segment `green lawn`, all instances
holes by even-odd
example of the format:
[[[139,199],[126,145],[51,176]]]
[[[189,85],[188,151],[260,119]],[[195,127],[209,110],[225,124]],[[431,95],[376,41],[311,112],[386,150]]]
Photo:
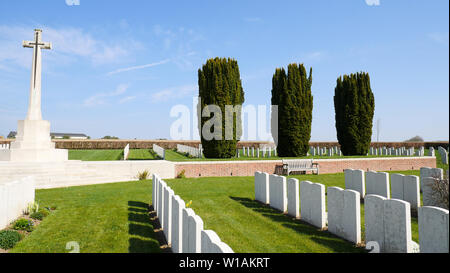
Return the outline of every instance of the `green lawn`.
[[[131,149],[129,155],[128,160],[148,160],[159,159],[157,155],[151,150],[147,149]]]
[[[69,150],[69,160],[96,161],[106,161],[123,160],[123,150]],[[247,157],[242,155],[242,150],[239,151],[241,155],[239,158],[235,157],[229,159],[193,158],[188,157],[173,150],[167,149],[166,152],[166,160],[175,162],[192,161],[227,161],[250,160],[272,160],[291,159],[293,158],[267,157]],[[129,160],[147,160],[160,159],[151,149],[130,149]],[[394,156],[335,156],[330,157],[326,156],[318,156],[314,157],[310,156],[304,157],[297,157],[300,158],[331,159],[354,158],[363,158],[386,157],[396,157]],[[440,155],[436,150],[436,155],[437,167],[448,171],[449,165],[442,164]],[[428,155],[428,150],[426,149],[424,154]]]
[[[148,206],[151,201],[151,182],[129,182],[44,190],[36,190],[36,199],[40,206],[57,206],[56,210],[51,214],[27,237],[10,252],[43,253],[67,253],[66,244],[72,241],[79,242],[81,253],[107,253],[160,252],[159,244],[155,237],[148,213]]]
[[[108,161],[119,160],[123,159],[123,150],[69,150],[69,160],[95,161]]]
[[[151,181],[141,181],[44,190],[36,190],[36,199],[41,207],[56,206],[56,210],[49,216],[27,237],[10,252],[40,252],[62,253],[66,252],[66,243],[73,241],[78,242],[82,253],[102,252],[115,253],[140,252],[161,252],[147,210],[151,200]],[[364,252],[364,249],[358,247],[325,231],[321,231],[301,221],[295,220],[269,207],[254,201],[254,177],[224,177],[208,178],[177,179],[165,180],[186,203],[192,200],[192,207],[204,221],[205,229],[212,229],[236,252],[272,252],[276,253],[293,252]],[[306,175],[297,175],[293,177],[323,184],[327,187],[334,186],[345,187],[344,174]],[[412,218],[412,239],[418,241],[418,224],[416,218]],[[364,240],[364,206],[361,204],[362,238]],[[419,175],[419,171],[394,171],[399,174]]]
[[[123,160],[123,150],[117,149],[112,150],[69,150],[69,160],[95,161],[108,161]],[[150,160],[157,159],[157,157],[152,150],[144,149],[130,149],[129,160]]]

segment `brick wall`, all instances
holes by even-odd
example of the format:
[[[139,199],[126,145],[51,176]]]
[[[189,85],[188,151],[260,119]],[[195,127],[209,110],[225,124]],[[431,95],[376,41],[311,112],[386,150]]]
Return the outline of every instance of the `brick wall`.
[[[270,160],[262,161],[242,161],[202,162],[179,162],[175,163],[175,175],[177,175],[184,169],[186,177],[209,177],[232,176],[253,176],[255,171],[267,172],[268,174],[279,173],[282,169],[282,164],[281,160]],[[378,158],[356,159],[319,159],[314,161],[319,163],[320,174],[331,173],[339,173],[348,168],[379,171],[419,170],[422,167],[436,167],[436,157],[402,157],[400,158]]]
[[[201,141],[193,140],[180,141],[176,140],[70,140],[54,139],[53,141],[58,149],[122,149],[129,143],[131,149],[151,149],[154,143],[166,149],[171,149],[176,148],[176,144],[180,144],[190,146],[198,146]],[[396,147],[394,148],[403,147],[413,147],[418,148],[422,146],[428,148],[432,146],[436,148],[441,146],[447,149],[450,146],[448,141],[444,142],[375,142],[370,145],[374,147]],[[274,143],[263,141],[242,141],[238,143],[238,148],[247,147],[258,147],[262,144],[272,144]],[[328,147],[339,146],[338,142],[310,142],[310,146]],[[7,144],[11,142],[11,139],[0,139],[0,144]]]
[[[152,149],[154,143],[166,149],[173,149],[177,147],[177,144],[180,144],[194,147],[198,147],[201,141],[191,141],[157,140],[59,140],[54,139],[51,141],[55,142],[56,149],[124,149],[127,144],[130,144],[130,149]],[[259,147],[260,144],[269,144],[269,142],[259,141],[243,141],[238,143],[238,148],[241,148],[242,146],[249,147]],[[7,144],[14,140],[8,139],[4,140],[0,138],[0,144]]]
[[[118,140],[53,140],[56,144],[56,148],[63,149],[122,149],[129,143],[131,149],[151,149],[154,143],[166,149],[171,149],[176,148],[177,144],[179,144],[196,147],[202,142],[195,140]],[[441,146],[447,149],[449,144],[448,142],[377,142],[370,145],[376,147],[413,147],[418,148],[424,146],[428,148],[431,146],[436,147]],[[237,144],[238,148],[247,147],[253,147],[258,148],[262,144],[274,144],[266,141],[241,141]],[[338,142],[310,142],[310,146],[329,147],[339,146]]]

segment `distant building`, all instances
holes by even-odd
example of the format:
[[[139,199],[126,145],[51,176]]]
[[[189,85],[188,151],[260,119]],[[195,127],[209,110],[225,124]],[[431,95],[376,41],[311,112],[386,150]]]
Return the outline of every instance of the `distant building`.
[[[82,140],[84,139],[88,139],[88,136],[84,134],[66,133],[52,133],[54,132],[50,133],[52,139],[78,139]],[[8,138],[15,138],[17,134],[17,132],[16,131],[12,131],[8,134]]]

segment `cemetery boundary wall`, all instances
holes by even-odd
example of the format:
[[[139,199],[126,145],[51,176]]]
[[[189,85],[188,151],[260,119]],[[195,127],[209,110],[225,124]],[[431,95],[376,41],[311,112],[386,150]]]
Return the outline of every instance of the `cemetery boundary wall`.
[[[124,149],[127,144],[130,144],[130,149],[152,149],[153,143],[165,149],[174,149],[178,144],[196,147],[202,142],[195,140],[74,140],[54,139],[55,144],[57,149]],[[448,150],[449,145],[449,141],[443,141],[441,142],[373,142],[370,147],[391,147],[395,148],[404,147],[408,148],[410,147],[419,148],[423,146],[426,148],[432,147],[437,148],[441,146]],[[237,148],[248,147],[253,147],[257,148],[261,145],[273,145],[273,142],[261,141],[240,141]],[[341,146],[336,142],[310,142],[309,146],[330,148],[336,146]],[[12,139],[0,139],[0,144],[8,144],[14,140]]]
[[[265,172],[271,174],[282,174],[282,160],[250,160],[248,161],[235,161],[179,162],[175,162],[175,177],[184,170],[187,178],[199,177],[211,177],[234,176],[253,176],[256,171]],[[373,158],[359,158],[337,159],[318,159],[313,161],[319,163],[320,174],[333,173],[340,173],[347,169],[361,169],[366,171],[370,170],[375,171],[391,171],[414,170],[420,170],[421,167],[427,167],[436,168],[436,157],[395,157]]]

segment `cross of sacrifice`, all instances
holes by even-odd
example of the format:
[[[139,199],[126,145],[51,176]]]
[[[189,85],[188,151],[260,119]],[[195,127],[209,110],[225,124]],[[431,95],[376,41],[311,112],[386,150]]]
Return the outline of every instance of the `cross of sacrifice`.
[[[42,42],[41,35],[43,31],[39,29],[35,29],[35,36],[33,41],[23,41],[23,47],[30,48],[34,48],[32,63],[31,83],[30,90],[30,101],[28,111],[27,119],[36,120],[42,119],[41,108],[41,82],[42,64],[41,49],[52,49],[52,43]]]
[[[38,29],[35,29],[35,40],[33,41],[24,41],[23,43],[23,47],[29,48],[33,48],[34,49],[33,62],[33,82],[34,88],[36,85],[36,75],[38,68],[38,62],[40,66],[41,65],[41,61],[37,62],[38,56],[40,59],[40,50],[42,49],[46,49],[51,50],[52,46],[51,43],[43,42],[41,40],[41,36],[42,30]],[[39,71],[40,69],[42,67],[39,67]]]

